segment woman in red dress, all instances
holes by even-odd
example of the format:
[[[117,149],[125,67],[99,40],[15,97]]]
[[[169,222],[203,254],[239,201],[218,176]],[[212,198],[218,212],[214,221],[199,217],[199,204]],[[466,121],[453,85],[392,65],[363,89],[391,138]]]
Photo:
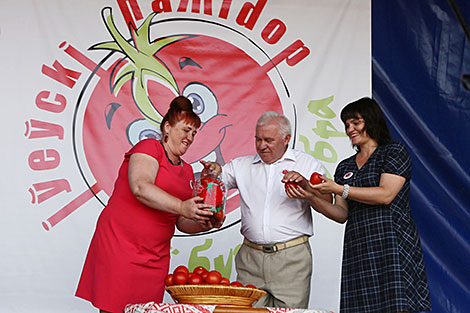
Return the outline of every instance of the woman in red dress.
[[[107,205],[103,210],[98,220],[95,232],[91,242],[77,290],[75,295],[89,301],[103,313],[122,313],[127,304],[148,302],[150,301],[161,302],[164,294],[164,278],[169,271],[170,251],[170,242],[176,227],[182,232],[191,233],[206,231],[214,227],[220,227],[224,221],[217,225],[212,225],[210,217],[214,213],[208,210],[210,206],[200,202],[201,197],[193,197],[192,183],[194,179],[192,167],[181,159],[191,144],[201,123],[199,117],[192,110],[192,104],[187,98],[180,96],[172,101],[168,112],[161,123],[162,140],[146,139],[141,141],[125,154],[112,194]],[[206,163],[203,174],[210,169]]]

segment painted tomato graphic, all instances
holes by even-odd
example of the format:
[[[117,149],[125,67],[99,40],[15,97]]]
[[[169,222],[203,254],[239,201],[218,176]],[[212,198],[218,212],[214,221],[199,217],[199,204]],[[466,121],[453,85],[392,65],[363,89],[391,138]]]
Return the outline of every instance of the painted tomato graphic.
[[[144,138],[160,138],[159,119],[166,114],[170,102],[176,95],[184,95],[192,100],[194,111],[200,116],[202,124],[192,145],[183,157],[198,173],[199,159],[217,161],[222,165],[236,157],[255,153],[254,137],[256,120],[264,111],[273,111],[282,112],[282,106],[275,88],[266,70],[243,50],[221,39],[205,35],[191,34],[178,34],[159,38],[148,43],[149,47],[156,42],[164,42],[155,53],[138,63],[127,57],[125,49],[118,51],[114,50],[100,63],[101,67],[89,81],[96,81],[93,90],[84,90],[89,97],[83,116],[82,129],[76,128],[75,132],[82,131],[83,143],[83,153],[92,175],[82,174],[90,186],[94,179],[107,196],[111,196],[113,185],[124,155],[131,147]],[[239,197],[232,197],[225,205],[226,214],[239,207]],[[152,33],[158,33],[159,25],[147,23],[145,27],[152,27]],[[117,41],[122,40],[116,32],[111,35]],[[103,44],[94,47],[104,49],[108,47]],[[79,160],[80,169],[85,168]],[[136,49],[133,45],[128,49]]]
[[[225,215],[226,195],[226,190],[224,185],[220,179],[216,177],[207,176],[201,178],[196,181],[195,188],[196,195],[202,198],[202,202],[214,206],[210,210],[215,213],[211,218],[215,219],[214,223],[219,223],[217,222],[222,221]]]
[[[216,178],[212,177],[204,177],[199,179],[196,183],[196,194],[203,199],[202,201],[208,204],[212,205],[216,207],[222,207],[225,196],[225,188],[220,180]]]

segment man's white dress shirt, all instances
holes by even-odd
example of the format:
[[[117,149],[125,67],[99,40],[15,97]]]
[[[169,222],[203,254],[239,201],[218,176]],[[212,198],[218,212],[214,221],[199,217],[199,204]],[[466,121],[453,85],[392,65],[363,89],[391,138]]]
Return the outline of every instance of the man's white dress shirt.
[[[313,172],[318,172],[324,176],[325,172],[321,163],[308,153],[288,148],[281,159],[271,164],[267,164],[262,161],[258,154],[236,158],[223,166],[222,179],[228,189],[237,188],[240,194],[241,216],[241,232],[248,241],[260,244],[268,244],[287,241],[303,235],[312,236],[313,232],[312,209],[306,200],[290,199],[285,192],[284,183],[281,182],[284,170],[293,170],[298,172],[308,179]]]

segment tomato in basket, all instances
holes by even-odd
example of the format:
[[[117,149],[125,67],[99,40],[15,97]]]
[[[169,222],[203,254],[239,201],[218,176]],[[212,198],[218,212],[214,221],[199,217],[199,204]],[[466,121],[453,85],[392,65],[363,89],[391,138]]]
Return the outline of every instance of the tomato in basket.
[[[202,272],[202,274],[200,275],[202,279],[203,283],[206,283],[206,279],[208,275],[209,271],[205,270],[207,271]]]
[[[173,274],[167,274],[167,275],[164,280],[165,286],[172,286],[174,284],[173,279]]]
[[[183,265],[181,265],[179,266],[175,269],[173,273],[180,272],[184,272],[186,275],[187,276],[189,275],[189,271],[187,267]]]
[[[217,270],[213,270],[209,272],[205,280],[208,284],[220,284],[222,277],[220,273],[221,272],[215,271]]]
[[[187,283],[191,285],[198,285],[202,283],[202,279],[201,276],[197,275],[198,274],[193,273],[193,276],[192,274],[190,278],[189,276]]]
[[[173,275],[173,281],[174,285],[183,285],[187,283],[188,279],[188,275],[185,273],[181,271],[177,272],[174,272]]]
[[[243,284],[241,282],[237,281],[234,281],[230,283],[230,286],[243,287]]]
[[[200,276],[205,272],[209,272],[208,271],[205,267],[201,266],[197,266],[193,271],[193,273],[194,273]]]
[[[229,286],[230,284],[230,283],[229,279],[228,279],[224,277],[222,277],[220,283],[222,285]]]

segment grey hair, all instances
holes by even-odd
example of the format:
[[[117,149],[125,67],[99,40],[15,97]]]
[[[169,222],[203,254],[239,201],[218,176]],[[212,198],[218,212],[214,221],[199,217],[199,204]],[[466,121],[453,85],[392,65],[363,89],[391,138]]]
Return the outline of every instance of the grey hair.
[[[291,135],[291,125],[289,119],[284,115],[274,111],[268,111],[264,113],[258,118],[258,120],[256,126],[265,126],[270,123],[273,122],[277,123],[279,126],[279,130],[281,134],[282,134],[284,138],[288,135]]]

